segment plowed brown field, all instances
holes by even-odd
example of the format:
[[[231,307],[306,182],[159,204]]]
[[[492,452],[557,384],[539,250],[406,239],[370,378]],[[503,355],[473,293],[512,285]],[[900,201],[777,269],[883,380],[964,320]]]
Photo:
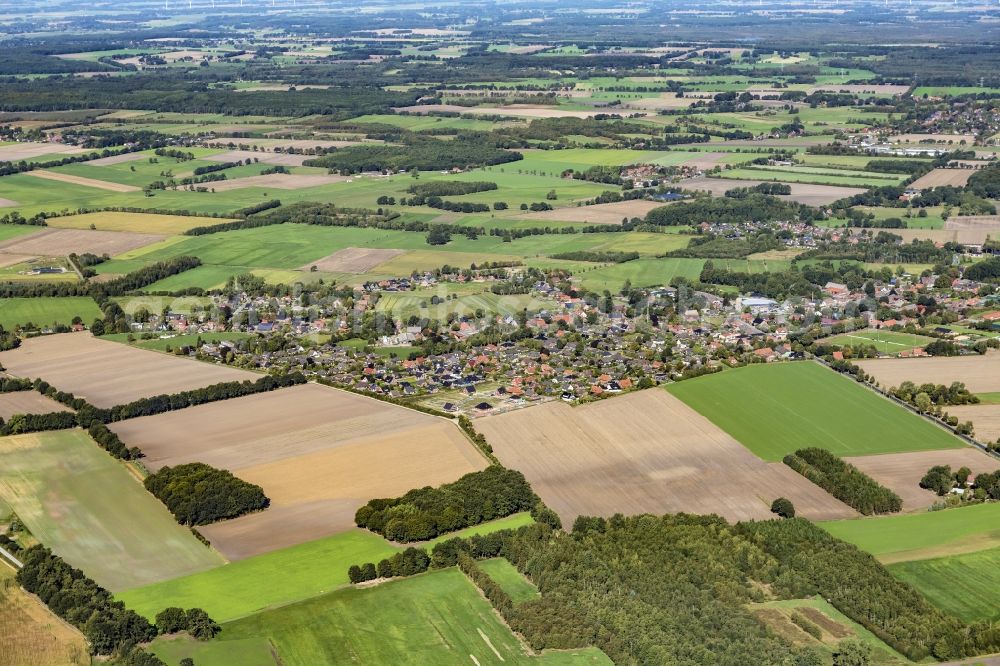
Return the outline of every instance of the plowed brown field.
[[[1000,352],[990,351],[985,355],[899,359],[878,359],[857,361],[857,365],[877,379],[886,388],[899,386],[903,382],[909,380],[917,384],[930,383],[950,385],[953,381],[963,382],[969,390],[975,393],[996,392],[1000,391]]]

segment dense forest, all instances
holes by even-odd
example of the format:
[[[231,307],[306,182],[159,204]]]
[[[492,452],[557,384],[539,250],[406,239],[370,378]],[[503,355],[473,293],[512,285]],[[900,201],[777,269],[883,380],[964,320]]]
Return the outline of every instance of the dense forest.
[[[881,485],[855,467],[826,450],[819,448],[804,448],[784,457],[783,462],[792,469],[864,515],[898,512],[902,507],[902,501],[898,495],[891,490]]]
[[[202,463],[190,463],[169,467],[164,467],[144,480],[144,487],[162,501],[182,525],[202,525],[268,508],[269,501],[261,487],[238,478],[228,471],[215,468]]]

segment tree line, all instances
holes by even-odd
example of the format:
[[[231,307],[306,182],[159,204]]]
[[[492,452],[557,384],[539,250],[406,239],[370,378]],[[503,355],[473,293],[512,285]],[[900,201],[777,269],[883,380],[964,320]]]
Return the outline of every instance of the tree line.
[[[825,490],[838,499],[865,515],[899,512],[902,507],[902,501],[896,493],[880,484],[850,464],[824,449],[814,447],[801,449],[784,457],[783,462],[798,473]]]
[[[533,509],[539,501],[522,473],[492,464],[483,471],[470,473],[451,483],[434,488],[428,487],[412,490],[397,498],[371,500],[356,512],[355,521],[358,526],[372,531],[392,541],[407,542],[427,540],[439,535],[519,512]]]

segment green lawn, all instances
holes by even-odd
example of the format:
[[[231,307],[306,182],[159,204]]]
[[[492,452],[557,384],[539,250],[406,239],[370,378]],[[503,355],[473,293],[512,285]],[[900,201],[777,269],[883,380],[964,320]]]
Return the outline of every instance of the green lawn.
[[[1000,615],[1000,548],[940,558],[897,563],[888,567],[894,576],[908,583],[919,591],[937,607],[967,622],[982,621],[996,621]]]
[[[931,512],[862,519],[854,519],[819,523],[835,537],[854,544],[884,561],[904,561],[1000,547],[1000,504],[990,503]]]
[[[9,504],[37,538],[72,565],[81,569],[100,584],[113,591],[173,578],[216,567],[223,563],[221,556],[198,541],[187,528],[179,525],[163,505],[143,488],[124,466],[98,447],[81,429],[12,436],[0,439],[3,461],[0,467],[0,497]]]
[[[881,354],[896,354],[918,347],[923,347],[934,340],[931,338],[919,335],[883,330],[878,331],[868,330],[858,330],[828,338],[824,338],[819,341],[821,344],[847,346],[870,345],[875,347]]]
[[[667,390],[712,421],[765,460],[780,460],[786,455],[800,448],[812,446],[821,447],[843,456],[963,447],[962,442],[938,427],[868,390],[847,378],[811,361],[753,365],[668,385]]]
[[[511,598],[514,604],[540,596],[536,587],[521,574],[507,559],[500,557],[479,562],[480,566]]]
[[[250,614],[272,606],[280,605],[323,594],[348,583],[347,570],[350,565],[379,560],[395,553],[399,550],[379,536],[363,530],[352,530],[337,535],[245,559],[208,571],[122,592],[117,597],[138,612],[150,618],[167,606],[202,607],[217,621],[225,621]]]
[[[245,652],[259,653],[260,641],[269,641],[285,666],[310,666],[339,663],[411,665],[530,664],[548,665],[577,664],[611,664],[610,660],[596,648],[546,653],[537,657],[529,657],[520,643],[468,579],[454,567],[367,588],[350,588],[224,624],[218,640],[192,646],[196,649],[183,655],[193,657],[197,666],[220,666],[234,664],[219,647],[235,641],[236,655]],[[164,657],[175,658],[181,654],[173,644],[161,652],[161,640],[153,643],[153,652]],[[214,654],[203,657],[203,650],[213,650]]]
[[[94,319],[103,317],[100,309],[92,298],[84,296],[68,296],[64,297],[20,297],[0,299],[0,325],[7,329],[11,329],[15,326],[30,323],[40,326],[49,326],[55,323],[69,325],[74,317],[79,316],[88,326]]]

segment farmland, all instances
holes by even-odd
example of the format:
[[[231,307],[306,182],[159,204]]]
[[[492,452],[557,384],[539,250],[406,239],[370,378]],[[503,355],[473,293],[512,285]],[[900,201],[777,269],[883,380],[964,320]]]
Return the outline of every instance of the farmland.
[[[34,338],[26,341],[17,349],[0,353],[0,361],[11,374],[29,378],[41,378],[60,389],[85,398],[97,407],[110,407],[144,397],[176,392],[226,381],[256,380],[259,375],[245,371],[199,363],[191,360],[172,357],[136,349],[93,337],[88,332]]]
[[[962,442],[941,429],[865,389],[852,381],[813,362],[750,366],[672,385],[668,391],[705,416],[765,460],[780,460],[785,455],[805,446],[819,446],[839,455],[863,455],[962,447]],[[853,414],[856,418],[844,419],[841,414]]]
[[[199,542],[186,528],[178,525],[163,505],[148,493],[124,466],[104,452],[82,431],[70,430],[2,438],[5,463],[0,471],[0,497],[13,508],[34,535],[54,551],[109,589],[119,590],[219,566],[223,561],[219,555]]]
[[[61,411],[67,411],[67,407],[33,390],[4,393],[0,393],[0,418],[6,420],[15,414],[40,414]]]
[[[860,330],[822,339],[822,343],[830,345],[851,346],[873,346],[880,354],[895,355],[917,348],[922,347],[934,340],[925,336],[888,331]]]
[[[894,576],[910,584],[939,608],[967,622],[980,621],[995,621],[1000,615],[996,592],[1000,583],[1000,547],[976,552],[939,558],[896,563],[889,567]]]
[[[12,579],[14,571],[4,564],[0,564],[0,634],[5,638],[0,644],[0,662],[9,666],[89,666],[91,661],[83,635],[63,623],[41,603],[21,590]]]
[[[569,525],[579,515],[611,515],[617,512],[668,512],[715,513],[734,519],[767,518],[774,489],[780,487],[783,494],[793,500],[800,514],[820,519],[851,516],[854,512],[784,466],[764,463],[704,418],[661,389],[655,389],[575,408],[556,402],[477,420],[477,429],[485,435],[502,463],[524,473],[542,499]],[[673,424],[669,432],[660,427],[664,421]]]
[[[954,381],[962,381],[970,391],[975,393],[1000,391],[1000,352],[991,351],[984,356],[975,355],[967,356],[880,360],[862,360],[857,363],[866,372],[872,374],[883,387],[899,386],[903,381],[912,381],[917,384],[930,383],[950,385]]]
[[[518,640],[497,617],[488,603],[462,573],[453,568],[370,588],[345,590],[251,616],[225,624],[220,646],[229,641],[266,640],[272,643],[284,664],[308,666],[319,663],[332,663],[348,655],[359,663],[434,664],[469,664],[470,654],[479,664],[609,664],[607,657],[595,649],[547,653],[530,658]],[[382,624],[396,628],[388,636],[377,628]],[[195,652],[196,664],[211,663],[200,659]]]
[[[239,559],[329,535],[353,527],[355,510],[371,498],[399,495],[414,486],[439,485],[486,466],[486,461],[455,426],[441,419],[327,387],[311,384],[116,423],[110,427],[131,446],[138,446],[145,454],[144,464],[150,469],[196,461],[227,469],[243,479],[261,486],[272,502],[268,510],[202,528],[203,532],[228,559]],[[185,436],[189,432],[199,432],[197,439]],[[367,464],[374,460],[385,461],[377,466]]]
[[[0,325],[7,329],[12,329],[16,326],[26,327],[29,323],[42,328],[56,324],[61,324],[67,326],[77,317],[88,324],[96,318],[100,318],[101,312],[92,298],[69,296],[43,299],[33,298],[7,298],[0,300]]]

